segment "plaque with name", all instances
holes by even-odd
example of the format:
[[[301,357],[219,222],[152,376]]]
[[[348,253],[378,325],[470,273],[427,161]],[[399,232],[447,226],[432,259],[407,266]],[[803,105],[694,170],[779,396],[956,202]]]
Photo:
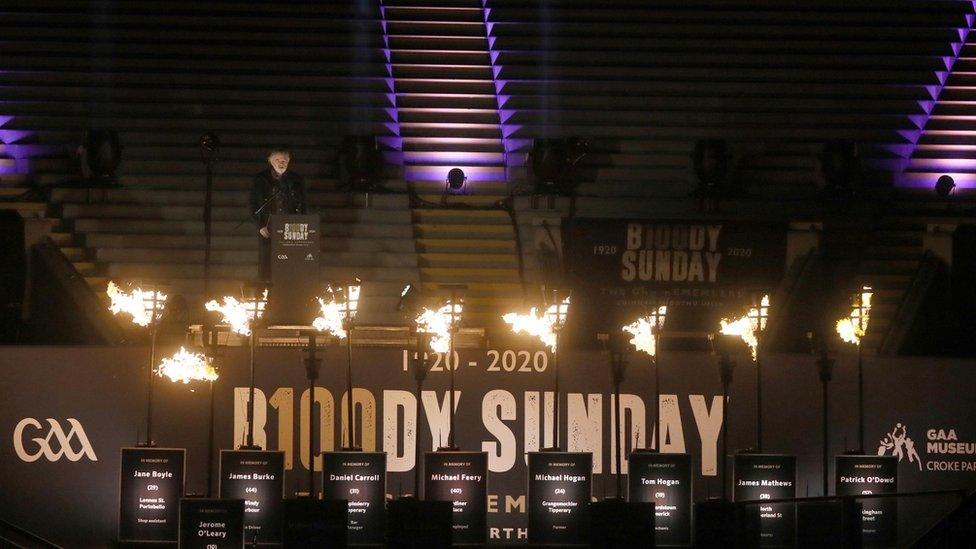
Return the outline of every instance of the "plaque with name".
[[[791,498],[796,497],[796,456],[761,454],[737,454],[734,458],[733,497],[734,501],[755,501]],[[795,514],[794,505],[787,503],[757,504],[760,521],[760,547],[793,547],[795,539]]]
[[[240,549],[244,547],[244,501],[239,499],[183,498],[180,503],[180,529],[179,548],[184,549]]]
[[[426,453],[424,466],[425,476],[425,500],[430,501],[447,501],[452,502],[453,545],[480,544],[486,543],[487,527],[487,453],[481,452],[439,451]]]
[[[248,543],[269,544],[278,544],[281,540],[282,518],[282,503],[284,492],[284,451],[222,450],[220,454],[219,492],[221,498],[244,500],[244,525],[245,537]]]
[[[655,506],[655,540],[657,546],[687,546],[691,544],[692,474],[691,454],[675,454],[637,451],[630,455],[628,465],[628,490],[629,502],[653,502]]]
[[[528,457],[528,540],[531,545],[588,545],[589,505],[591,500],[592,478],[592,454],[568,452],[529,452]]]
[[[121,449],[119,533],[119,542],[177,542],[179,533],[179,501],[184,493],[185,449],[175,449],[135,447]]]
[[[323,492],[325,500],[344,500],[348,502],[348,543],[360,545],[382,544],[385,539],[386,528],[385,521],[386,477],[386,452],[343,452],[323,452]]]
[[[268,309],[269,323],[273,325],[304,325],[310,323],[317,311],[314,300],[320,291],[319,283],[320,277],[319,266],[320,246],[319,215],[272,215],[270,219],[271,231],[271,271],[272,293],[269,300]]]
[[[898,458],[894,456],[862,455],[843,455],[835,457],[835,495],[840,496],[849,496],[897,493],[897,470]],[[897,501],[893,498],[867,498],[858,500],[862,503],[862,540],[865,545],[877,545],[886,546],[895,545],[897,541]]]

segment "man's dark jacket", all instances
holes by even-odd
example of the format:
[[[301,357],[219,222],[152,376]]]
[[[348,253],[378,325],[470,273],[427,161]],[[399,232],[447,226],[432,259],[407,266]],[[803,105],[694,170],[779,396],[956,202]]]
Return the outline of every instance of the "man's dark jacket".
[[[276,178],[272,169],[269,167],[254,176],[250,198],[251,212],[259,228],[268,225],[270,215],[289,214],[307,214],[305,187],[304,181],[301,176],[291,171],[286,171],[280,178]]]

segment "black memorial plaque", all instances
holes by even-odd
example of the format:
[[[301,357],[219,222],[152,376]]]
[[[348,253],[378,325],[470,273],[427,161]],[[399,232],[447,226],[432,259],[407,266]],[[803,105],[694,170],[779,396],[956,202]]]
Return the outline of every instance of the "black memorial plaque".
[[[835,495],[840,496],[849,496],[887,494],[897,494],[897,472],[898,458],[894,456],[864,455],[844,455],[835,457]],[[897,501],[893,498],[866,498],[858,500],[862,503],[862,542],[867,546],[891,546],[897,543]]]
[[[220,454],[219,494],[221,498],[244,500],[244,527],[247,541],[252,544],[255,540],[260,544],[277,544],[281,542],[282,517],[282,501],[284,493],[284,452],[278,451],[242,450],[222,450]]]
[[[528,457],[528,536],[530,545],[588,545],[589,505],[591,501],[592,477],[592,454],[569,452],[529,452]]]
[[[348,543],[358,545],[383,543],[385,538],[386,452],[350,452],[323,452],[323,492],[325,500],[344,500],[348,502]]]
[[[348,513],[346,501],[330,501],[305,498],[283,500],[284,513],[282,538],[284,547],[347,547],[347,531]]]
[[[787,455],[757,454],[739,454],[734,457],[733,497],[735,502],[792,498],[796,497],[796,457]],[[793,547],[795,540],[796,526],[794,505],[787,503],[757,504],[760,521],[760,546],[765,547]]]
[[[628,465],[628,490],[629,502],[653,502],[655,506],[655,540],[657,546],[686,546],[691,544],[692,475],[691,454],[674,454],[638,451],[630,455]]]
[[[183,498],[180,503],[180,525],[179,548],[184,549],[242,549],[245,543],[244,526],[244,500],[234,499]]]
[[[123,542],[177,542],[179,531],[179,501],[184,492],[185,449],[143,448],[121,448],[120,487],[119,540]]]
[[[274,215],[270,217],[271,233],[271,275],[272,289],[268,307],[269,323],[275,325],[305,325],[310,324],[317,310],[314,298],[320,293],[319,280],[320,233],[319,229],[320,221],[318,215]]]
[[[429,501],[452,501],[453,512],[452,517],[453,541],[455,545],[478,544],[486,544],[487,526],[487,452],[478,452],[441,451],[426,453],[424,466],[425,476],[425,499]]]

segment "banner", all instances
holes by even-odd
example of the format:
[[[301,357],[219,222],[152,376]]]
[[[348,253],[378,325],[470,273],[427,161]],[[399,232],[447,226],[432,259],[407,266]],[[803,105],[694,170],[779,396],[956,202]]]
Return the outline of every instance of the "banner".
[[[713,330],[720,317],[747,305],[752,292],[768,291],[778,284],[785,269],[786,245],[786,225],[714,220],[697,221],[584,219],[567,222],[563,230],[567,249],[565,255],[574,293],[569,322],[570,332],[579,344],[586,346],[595,338],[589,332],[623,325],[661,305],[669,306],[668,330],[690,331]]]
[[[4,403],[0,411],[0,517],[70,547],[107,546],[118,536],[120,450],[144,438],[147,348],[0,348]],[[524,345],[460,350],[457,377],[457,444],[462,450],[488,453],[488,543],[511,544],[527,541],[527,454],[544,447],[552,437],[551,416],[553,373],[548,353],[525,340]],[[976,386],[973,360],[869,357],[865,362],[866,437],[872,452],[897,456],[900,490],[976,488],[976,417],[971,412]],[[354,398],[365,451],[384,451],[387,458],[387,494],[392,497],[412,492],[416,443],[426,453],[448,438],[448,376],[442,356],[431,361],[416,415],[415,381],[403,348],[354,349]],[[665,351],[661,359],[663,452],[690,454],[695,501],[718,495],[719,449],[723,426],[721,388],[716,357],[704,353]],[[821,495],[821,398],[814,356],[769,354],[764,360],[764,449],[797,456],[797,495]],[[256,356],[255,439],[264,449],[284,452],[286,498],[308,489],[309,394],[300,349],[257,349]],[[603,353],[577,351],[560,354],[561,437],[567,451],[593,453],[593,496],[614,496],[615,461],[609,361]],[[210,399],[205,384],[155,383],[153,436],[160,446],[186,448],[186,493],[205,494]],[[223,349],[215,392],[215,432],[217,449],[234,449],[245,440],[248,393],[248,348]],[[327,452],[339,449],[345,421],[345,348],[333,346],[322,349],[322,370],[316,391],[317,445]],[[653,371],[632,355],[621,395],[625,455],[653,441]],[[838,355],[830,394],[831,456],[846,452],[845,441],[857,441],[857,362],[854,353]],[[755,446],[755,369],[747,355],[738,356],[728,409],[729,451]],[[911,505],[931,507],[936,501],[916,498],[899,506],[898,522],[916,517]],[[322,486],[321,461],[315,461],[315,487]]]

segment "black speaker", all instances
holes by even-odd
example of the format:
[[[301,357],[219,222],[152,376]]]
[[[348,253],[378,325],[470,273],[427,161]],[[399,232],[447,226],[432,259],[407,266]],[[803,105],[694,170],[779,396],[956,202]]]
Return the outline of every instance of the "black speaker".
[[[854,549],[862,547],[861,539],[862,521],[862,504],[852,499],[804,502],[797,503],[797,548],[831,547],[841,549]]]
[[[333,501],[302,498],[304,499],[284,499],[284,516],[282,538],[284,548],[322,547],[326,546],[343,548],[347,546],[348,507],[346,501]]]
[[[655,514],[653,502],[629,502],[617,499],[608,499],[590,504],[591,514],[590,543],[591,547],[636,547],[653,548],[655,544]]]
[[[723,549],[734,548],[752,548],[759,547],[760,539],[760,532],[759,509],[757,505],[737,505],[725,500],[712,500],[695,503],[694,508],[695,536],[694,547]]]
[[[409,497],[405,497],[389,502],[387,520],[387,546],[399,548],[449,548],[452,544],[453,501],[422,501]]]

